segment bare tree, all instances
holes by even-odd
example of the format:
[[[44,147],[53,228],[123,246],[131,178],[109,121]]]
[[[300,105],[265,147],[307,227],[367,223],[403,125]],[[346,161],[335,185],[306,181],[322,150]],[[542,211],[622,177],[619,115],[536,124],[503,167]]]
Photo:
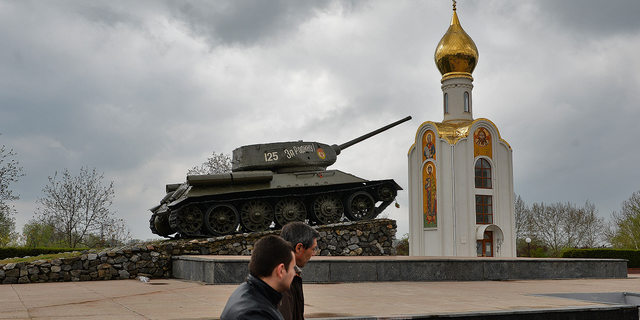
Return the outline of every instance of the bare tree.
[[[59,178],[57,171],[53,177],[49,177],[49,184],[43,190],[45,198],[38,198],[37,203],[41,205],[36,210],[38,220],[53,227],[55,232],[62,235],[64,243],[71,247],[75,247],[82,243],[91,235],[99,235],[101,231],[113,224],[114,214],[109,208],[113,201],[114,193],[113,181],[105,185],[101,184],[105,174],[97,174],[95,167],[91,172],[87,167],[82,167],[78,176],[72,176],[66,167]]]
[[[4,144],[0,149],[0,246],[5,246],[15,240],[17,235],[15,231],[15,220],[14,216],[16,212],[14,207],[7,204],[6,201],[10,201],[19,199],[19,195],[14,195],[10,187],[11,183],[16,182],[24,175],[18,161],[13,158],[16,154],[13,149],[7,150]]]
[[[204,175],[225,173],[231,171],[231,159],[230,155],[221,153],[216,154],[214,150],[212,157],[207,159],[200,167],[194,167],[188,170],[188,175]]]
[[[4,247],[7,246],[16,240],[18,235],[15,231],[15,219],[14,217],[15,213],[15,209],[4,203],[0,200],[0,247]]]
[[[525,203],[521,196],[517,195],[515,196],[514,209],[515,221],[516,239],[523,239],[529,237],[533,235],[531,223],[531,213],[529,207]]]
[[[530,215],[526,221],[530,222],[531,227],[530,232],[533,238],[539,240],[548,248],[550,256],[559,257],[563,249],[575,247],[595,247],[601,245],[606,226],[604,219],[597,216],[597,210],[594,204],[587,201],[584,207],[579,207],[574,204],[568,203],[555,203],[548,205],[542,203],[533,205],[529,211]]]
[[[132,239],[131,231],[127,228],[124,220],[115,218],[110,221],[101,231],[100,238],[102,247],[111,247],[124,245]]]
[[[584,207],[580,209],[584,218],[583,221],[583,235],[579,244],[583,247],[595,248],[604,245],[606,241],[605,238],[607,227],[604,218],[598,216],[598,211],[594,204],[587,200]]]
[[[534,203],[531,208],[532,220],[533,229],[536,237],[548,246],[550,250],[550,255],[557,257],[566,244],[563,227],[563,220],[561,208],[562,204],[546,205],[543,203],[538,204]]]
[[[535,245],[538,241],[535,238],[535,232],[532,217],[532,212],[521,197],[520,195],[514,194],[514,214],[515,222],[516,244],[516,251],[518,256],[531,256],[531,243]],[[530,238],[531,242],[525,242],[527,238]]]
[[[10,184],[18,181],[20,177],[25,176],[21,172],[23,168],[19,166],[19,162],[12,158],[16,155],[13,149],[9,150],[8,151],[4,145],[0,149],[0,201],[6,201],[15,200],[19,199],[19,196],[13,194],[10,188]]]
[[[620,212],[613,212],[611,219],[612,226],[610,232],[608,232],[608,240],[614,248],[627,249],[640,249],[640,191],[636,191],[626,200],[622,203]]]

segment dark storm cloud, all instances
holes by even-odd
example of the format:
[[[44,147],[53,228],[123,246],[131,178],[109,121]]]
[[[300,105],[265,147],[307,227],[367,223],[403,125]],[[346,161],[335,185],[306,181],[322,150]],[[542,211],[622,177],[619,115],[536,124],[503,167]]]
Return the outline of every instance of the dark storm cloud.
[[[172,9],[172,13],[176,19],[184,23],[194,34],[204,37],[212,45],[241,45],[250,46],[255,44],[277,39],[278,37],[296,32],[299,24],[311,18],[319,12],[328,8],[334,2],[329,0],[311,1],[296,1],[282,0],[270,1],[248,0],[241,0],[237,1],[213,1],[209,2],[195,1],[170,1],[169,5]]]
[[[11,48],[13,55],[2,55],[4,71],[0,76],[3,86],[2,92],[4,111],[13,121],[3,121],[3,129],[9,136],[19,132],[45,136],[60,143],[65,150],[85,155],[76,165],[90,164],[100,166],[106,161],[111,165],[130,165],[142,159],[144,154],[154,155],[154,136],[162,137],[176,119],[189,116],[179,112],[175,106],[191,103],[182,97],[194,92],[193,85],[184,74],[188,69],[180,70],[165,62],[172,57],[163,57],[162,52],[170,50],[172,44],[152,36],[153,24],[148,25],[138,16],[128,13],[121,3],[49,2],[45,4],[15,3],[0,23],[4,48]],[[18,18],[28,14],[32,20]],[[125,150],[124,157],[114,156]]]
[[[76,2],[71,4],[69,9],[77,12],[81,16],[94,23],[103,24],[103,25],[111,28],[115,27],[119,24],[124,24],[134,26],[142,26],[143,23],[138,16],[136,16],[130,13],[130,8],[119,6],[118,7],[117,2],[104,2],[91,1],[87,2]]]

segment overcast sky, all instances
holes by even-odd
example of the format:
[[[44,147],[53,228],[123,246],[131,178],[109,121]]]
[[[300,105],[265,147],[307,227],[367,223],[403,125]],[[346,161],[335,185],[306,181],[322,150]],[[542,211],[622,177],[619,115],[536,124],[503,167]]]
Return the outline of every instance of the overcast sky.
[[[433,58],[436,45],[447,30],[452,14],[452,1],[110,1],[0,1],[0,144],[14,150],[26,176],[12,186],[21,199],[14,202],[18,232],[32,216],[50,176],[67,168],[75,176],[83,165],[105,173],[105,182],[114,181],[116,196],[111,209],[126,222],[136,239],[156,238],[148,229],[149,211],[164,195],[165,184],[183,182],[188,168],[203,163],[213,151],[227,153],[242,145],[281,141],[302,140],[339,144],[411,114],[413,120],[344,151],[333,168],[368,179],[394,179],[407,189],[407,153],[423,121],[443,121],[441,79]],[[582,1],[533,0],[459,0],[457,6],[460,23],[479,48],[479,61],[474,73],[474,118],[490,118],[513,149],[515,191],[529,205],[535,202],[593,202],[606,219],[635,191],[640,190],[640,58],[640,2],[636,0]],[[408,232],[408,192],[399,192],[400,209],[391,206],[385,212],[398,223],[398,236]]]

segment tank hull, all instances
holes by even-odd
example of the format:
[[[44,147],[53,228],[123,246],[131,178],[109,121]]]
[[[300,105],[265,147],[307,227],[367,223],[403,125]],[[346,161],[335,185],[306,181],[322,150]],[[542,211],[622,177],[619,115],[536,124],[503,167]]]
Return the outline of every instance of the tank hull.
[[[250,232],[281,228],[285,224],[292,221],[304,221],[310,224],[328,224],[342,221],[374,219],[390,204],[394,201],[398,190],[403,190],[393,179],[369,181],[338,170],[308,171],[303,172],[281,173],[260,170],[237,172],[214,175],[188,176],[186,183],[167,185],[167,195],[162,199],[161,204],[151,209],[150,228],[154,234],[167,237],[173,234],[183,237],[204,237],[219,236],[241,232]]]

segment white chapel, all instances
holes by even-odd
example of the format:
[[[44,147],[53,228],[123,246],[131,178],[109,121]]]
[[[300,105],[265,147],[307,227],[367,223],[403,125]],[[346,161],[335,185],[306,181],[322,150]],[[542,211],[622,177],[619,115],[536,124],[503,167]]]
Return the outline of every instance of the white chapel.
[[[444,119],[440,122],[427,121],[421,124],[416,133],[415,140],[408,153],[409,192],[410,255],[415,256],[502,257],[516,257],[514,209],[513,163],[511,146],[501,137],[495,124],[486,118],[473,119],[473,80],[472,73],[478,61],[478,51],[474,42],[460,25],[454,0],[453,14],[449,28],[440,41],[435,52],[435,62],[441,74]]]

